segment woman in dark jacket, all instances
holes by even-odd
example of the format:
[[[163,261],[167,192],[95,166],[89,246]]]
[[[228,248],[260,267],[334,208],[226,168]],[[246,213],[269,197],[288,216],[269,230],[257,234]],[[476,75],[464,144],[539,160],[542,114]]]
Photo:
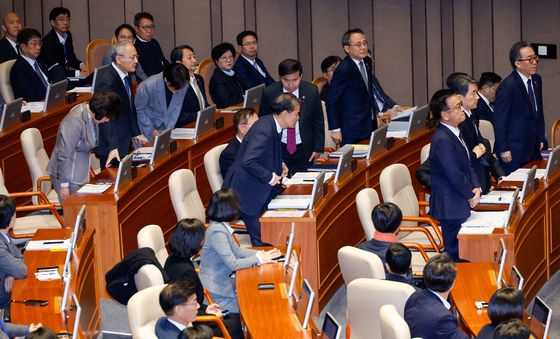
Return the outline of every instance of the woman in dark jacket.
[[[243,94],[244,92],[241,83],[238,78],[233,69],[235,62],[235,49],[233,45],[229,43],[223,43],[216,46],[212,49],[211,56],[216,66],[209,85],[210,96],[218,108],[224,108],[242,104],[244,99]]]
[[[523,316],[525,300],[522,291],[519,290],[512,287],[503,287],[495,292],[490,299],[488,307],[488,315],[491,321],[491,323],[485,325],[480,331],[476,338],[479,339],[486,339],[484,338],[492,339],[494,331],[500,323],[513,319],[523,320]]]

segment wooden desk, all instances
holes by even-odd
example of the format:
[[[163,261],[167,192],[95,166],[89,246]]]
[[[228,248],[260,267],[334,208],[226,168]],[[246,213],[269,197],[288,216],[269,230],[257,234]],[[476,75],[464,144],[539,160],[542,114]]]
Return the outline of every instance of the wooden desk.
[[[420,164],[420,151],[423,146],[431,142],[433,130],[425,129],[408,139],[398,139],[391,150],[384,150],[369,160],[358,160],[356,170],[339,184],[329,182],[326,194],[318,203],[315,209],[307,212],[302,218],[260,218],[263,241],[277,245],[285,245],[286,238],[290,232],[292,222],[296,222],[295,238],[294,243],[301,246],[303,269],[303,275],[310,283],[317,294],[313,315],[317,316],[319,312],[343,283],[342,276],[339,269],[337,255],[338,249],[344,246],[355,246],[364,241],[365,237],[359,220],[355,202],[355,197],[359,190],[368,187],[375,188],[380,195],[379,180],[379,175],[384,168],[395,163],[404,163],[408,168],[415,183],[414,173]]]
[[[272,263],[236,271],[236,287],[241,317],[247,328],[247,333],[249,338],[312,338],[311,326],[306,330],[302,329],[299,324],[291,300],[287,298],[286,291],[284,285],[284,272],[282,263]],[[268,290],[258,290],[259,283],[274,283],[274,289]]]
[[[36,128],[40,130],[47,153],[50,154],[54,146],[59,125],[61,121],[74,106],[90,98],[90,94],[79,94],[77,102],[67,105],[55,108],[43,113],[32,113],[29,121],[12,126],[0,133],[0,166],[5,178],[5,183],[9,192],[22,192],[32,190],[32,182],[29,170],[23,154],[20,138],[20,134],[27,128]]]
[[[70,318],[66,323],[59,310],[61,299],[64,292],[64,286],[62,280],[46,281],[42,282],[37,280],[34,275],[38,267],[59,266],[59,274],[64,264],[66,252],[34,251],[25,251],[24,259],[28,268],[28,278],[20,280],[15,280],[11,299],[17,300],[34,299],[43,299],[48,300],[48,305],[44,307],[33,307],[18,303],[11,303],[11,322],[22,324],[41,323],[56,332],[72,332],[75,313],[71,312]],[[78,243],[72,261],[72,269],[73,275],[70,290],[70,295],[75,292],[82,308],[80,323],[80,338],[86,338],[95,337],[101,329],[99,305],[98,290],[95,285],[95,257],[94,230],[88,228]],[[46,230],[42,229],[35,233],[33,240],[69,239],[72,229]]]
[[[72,225],[80,208],[84,203],[88,206],[86,214],[87,226],[96,230],[96,243],[98,247],[97,262],[99,274],[97,278],[101,298],[109,298],[105,288],[105,282],[104,275],[130,251],[137,248],[136,235],[141,228],[149,224],[155,224],[160,225],[167,239],[177,222],[168,191],[168,181],[170,174],[179,169],[187,168],[192,170],[196,178],[197,188],[202,200],[206,204],[211,196],[211,192],[204,167],[203,158],[206,152],[215,146],[229,142],[234,135],[232,120],[232,114],[224,114],[225,126],[218,130],[209,132],[199,137],[197,141],[189,140],[178,140],[177,149],[172,155],[166,155],[152,167],[137,168],[137,176],[132,183],[115,195],[112,187],[102,194],[73,194],[63,203],[64,215],[67,224]],[[102,179],[116,180],[117,168],[108,168],[95,177],[92,182]]]

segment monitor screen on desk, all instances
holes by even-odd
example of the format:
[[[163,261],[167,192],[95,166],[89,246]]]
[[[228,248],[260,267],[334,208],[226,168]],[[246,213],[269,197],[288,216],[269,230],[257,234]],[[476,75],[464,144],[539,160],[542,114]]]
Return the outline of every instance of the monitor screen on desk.
[[[427,118],[428,118],[429,108],[427,104],[418,108],[411,114],[408,127],[407,134],[407,138],[410,138],[411,135],[421,130],[425,127]]]
[[[287,248],[285,253],[284,264],[283,264],[285,272],[286,273],[287,273],[288,266],[289,267],[292,256],[288,255],[288,254],[292,252],[294,239],[295,233],[295,224],[293,221],[291,224],[291,231],[288,237]]]
[[[536,173],[537,167],[533,166],[529,171],[525,180],[523,184],[522,192],[520,200],[521,203],[524,203],[526,198],[534,191],[535,187],[535,182],[534,184]]]
[[[339,183],[341,179],[347,175],[351,174],[352,171],[351,162],[353,154],[353,147],[348,147],[344,152],[339,159],[335,175],[334,183]]]
[[[496,284],[501,287],[502,282],[504,267],[506,259],[507,254],[507,250],[503,238],[500,238],[500,243],[499,241],[500,246],[496,256],[495,259],[495,265],[498,272],[498,274],[496,278]]]
[[[0,132],[4,131],[7,127],[18,124],[20,121],[20,114],[23,101],[21,97],[11,102],[6,104],[4,104],[1,118],[0,119]]]
[[[560,145],[553,149],[548,160],[547,161],[547,165],[545,174],[544,178],[546,181],[550,177],[556,174],[560,168]]]
[[[294,302],[297,302],[298,299],[299,301],[301,289],[298,285],[298,281],[301,281],[301,276],[300,271],[301,273],[300,263],[296,251],[292,250],[289,260],[289,264],[286,270],[285,279],[285,284],[287,289],[286,293],[288,298],[293,297]]]
[[[195,138],[214,128],[215,117],[216,111],[216,106],[212,105],[202,110],[197,113],[197,119],[195,125]]]
[[[297,318],[299,322],[303,329],[307,329],[313,306],[314,299],[315,297],[315,293],[306,278],[303,281],[303,287],[301,297],[298,302],[296,308],[296,312]]]
[[[106,64],[108,65],[101,66],[97,68],[95,68],[92,82],[91,89],[91,93],[93,94],[95,93],[95,89],[98,77],[99,77],[99,73],[104,71],[106,69],[112,65],[110,64]]]
[[[549,306],[545,304],[539,296],[535,297],[533,309],[531,314],[531,318],[529,322],[529,326],[533,335],[538,339],[542,339],[547,338],[551,321],[552,311]]]
[[[321,338],[328,339],[339,339],[341,335],[342,329],[342,327],[331,314],[332,313],[326,312],[325,318],[323,324],[321,334]]]
[[[66,316],[68,311],[68,301],[70,289],[71,282],[72,278],[71,265],[68,266],[67,277],[63,278],[64,284],[64,289],[60,306],[60,313],[64,316]]]
[[[123,187],[126,182],[132,181],[132,176],[131,172],[132,166],[133,154],[131,153],[124,157],[119,164],[116,181],[114,187],[114,193],[118,193],[121,188]]]
[[[315,179],[312,190],[312,194],[310,200],[308,209],[313,209],[316,204],[321,198],[323,195],[323,186],[325,178],[325,172],[321,171],[317,177]]]
[[[265,84],[260,84],[245,91],[243,107],[246,108],[251,108],[257,111],[258,111],[260,104],[261,99],[263,90],[264,90]]]
[[[44,110],[45,112],[49,109],[56,106],[64,105],[66,101],[65,97],[67,88],[67,82],[69,81],[65,79],[63,80],[49,85],[47,89]]]
[[[66,256],[62,272],[63,280],[70,274],[70,267],[73,250],[75,249],[79,238],[81,238],[85,232],[86,224],[85,216],[86,210],[86,205],[82,205],[78,214],[76,218],[74,230],[71,235],[71,239],[70,244],[67,250]]]
[[[509,286],[519,290],[522,290],[524,279],[523,277],[516,266],[512,266],[512,268],[509,279],[509,283],[508,284]]]
[[[72,338],[79,338],[78,334],[80,322],[81,320],[81,315],[82,309],[78,299],[75,293],[74,294],[73,292],[72,297],[74,303],[75,313],[74,321],[73,325]]]
[[[155,138],[150,161],[150,165],[154,165],[156,161],[164,155],[168,153],[171,137],[171,133],[172,129],[166,129],[159,133]]]
[[[388,124],[384,124],[383,126],[372,132],[370,139],[367,156],[366,159],[370,159],[374,155],[383,149],[385,144],[388,128]]]

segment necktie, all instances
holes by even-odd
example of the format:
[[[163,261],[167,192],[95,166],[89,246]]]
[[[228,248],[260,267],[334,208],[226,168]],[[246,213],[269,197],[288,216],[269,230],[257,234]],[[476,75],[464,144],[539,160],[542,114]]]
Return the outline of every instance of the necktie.
[[[0,326],[2,330],[6,335],[6,336],[10,336],[9,335],[7,328],[5,326],[3,319],[0,319]]]
[[[204,103],[203,97],[200,89],[197,83],[195,77],[191,78],[191,86],[192,86],[196,96],[197,96],[198,101],[200,109],[201,110],[205,108]]]
[[[296,146],[296,133],[295,128],[287,128],[287,150],[289,154],[291,154],[295,153],[297,147]]]
[[[43,75],[39,66],[38,62],[36,60],[35,63],[34,67],[35,71],[41,80],[42,83],[45,88],[49,87],[48,86],[48,84]]]
[[[126,91],[129,98],[129,102],[131,102],[131,85],[129,76],[128,75],[124,77],[124,82]]]
[[[537,108],[535,102],[535,98],[532,83],[531,79],[529,79],[527,80],[528,92],[530,103],[534,113],[536,112]]]
[[[368,79],[365,67],[363,60],[359,63],[360,72],[365,83],[367,88],[369,89],[368,83]]]
[[[467,156],[469,157],[470,160],[470,151],[469,151],[467,146],[466,145],[465,141],[461,132],[459,134],[460,143],[461,142],[467,152]]]

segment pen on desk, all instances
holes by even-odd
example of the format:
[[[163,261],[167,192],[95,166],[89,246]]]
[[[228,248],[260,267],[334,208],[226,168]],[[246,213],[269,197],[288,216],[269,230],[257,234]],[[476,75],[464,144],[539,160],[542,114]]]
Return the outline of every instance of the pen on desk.
[[[306,182],[315,182],[315,180],[313,179],[304,179],[301,181]]]
[[[45,241],[44,240],[43,245],[58,244],[62,244],[65,242],[63,241]]]

